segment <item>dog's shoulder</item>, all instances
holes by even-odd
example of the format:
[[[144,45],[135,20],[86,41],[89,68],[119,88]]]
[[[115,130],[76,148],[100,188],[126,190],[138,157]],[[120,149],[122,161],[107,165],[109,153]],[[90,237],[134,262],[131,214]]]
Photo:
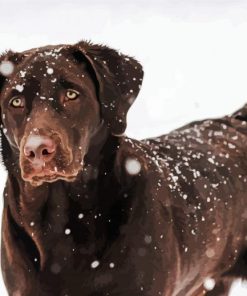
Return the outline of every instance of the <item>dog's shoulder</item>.
[[[139,140],[134,139],[127,137],[123,137],[119,140],[119,144],[115,160],[115,171],[119,178],[127,180],[131,180],[135,179],[135,183],[138,180],[149,179],[150,175],[158,174],[163,173],[160,169],[160,167],[155,156],[155,152],[149,144]]]
[[[230,122],[228,118],[224,118],[220,119],[211,119],[192,122],[166,134],[155,137],[147,138],[142,140],[138,140],[127,137],[120,138],[116,157],[116,166],[120,172],[126,171],[126,166],[128,169],[128,164],[135,166],[141,168],[143,174],[150,174],[150,171],[159,171],[163,173],[168,170],[167,164],[171,161],[175,164],[176,160],[179,161],[178,156],[185,157],[189,153],[193,151],[194,153],[207,150],[214,150],[214,147],[222,144],[232,131],[233,127],[228,123]]]

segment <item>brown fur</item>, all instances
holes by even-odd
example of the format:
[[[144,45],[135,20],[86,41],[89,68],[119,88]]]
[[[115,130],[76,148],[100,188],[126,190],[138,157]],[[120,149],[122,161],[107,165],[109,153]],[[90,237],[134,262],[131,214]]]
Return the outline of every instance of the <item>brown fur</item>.
[[[127,111],[137,96],[142,82],[143,74],[141,65],[134,59],[107,47],[82,41],[75,45],[48,46],[19,53],[8,52],[3,54],[0,61],[11,61],[14,65],[14,72],[8,76],[0,75],[2,123],[2,155],[4,164],[9,174],[4,193],[4,205],[2,229],[2,267],[4,279],[9,295],[16,296],[66,296],[140,296],[191,296],[202,295],[213,296],[228,295],[232,280],[236,277],[247,278],[247,209],[246,205],[247,169],[246,147],[247,139],[247,107],[221,119],[207,120],[193,123],[160,137],[138,141],[124,136]],[[56,142],[56,154],[47,165],[47,172],[57,168],[56,175],[37,174],[23,152],[29,134],[49,137]],[[64,100],[67,88],[76,88],[81,95],[74,101]],[[26,103],[22,109],[13,109],[9,102],[16,94]],[[203,284],[206,278],[215,278],[216,288],[206,293]],[[132,174],[126,168],[130,164],[141,168]],[[48,67],[54,70],[52,74],[47,74]],[[98,261],[98,266],[91,263]]]

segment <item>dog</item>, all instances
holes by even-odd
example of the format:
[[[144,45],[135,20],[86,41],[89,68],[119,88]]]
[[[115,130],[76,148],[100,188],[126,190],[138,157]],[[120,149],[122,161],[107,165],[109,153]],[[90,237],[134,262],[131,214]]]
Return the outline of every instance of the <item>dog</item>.
[[[202,295],[213,296],[228,295],[232,281],[236,278],[247,279],[247,106],[226,117],[193,122],[163,136],[138,141],[124,136],[127,112],[135,100],[142,85],[143,73],[141,64],[136,60],[104,45],[98,45],[84,40],[74,45],[60,45],[35,48],[19,53],[8,51],[0,56],[1,133],[2,139],[2,160],[8,174],[4,195],[4,204],[2,224],[1,264],[4,281],[10,296],[197,296]]]

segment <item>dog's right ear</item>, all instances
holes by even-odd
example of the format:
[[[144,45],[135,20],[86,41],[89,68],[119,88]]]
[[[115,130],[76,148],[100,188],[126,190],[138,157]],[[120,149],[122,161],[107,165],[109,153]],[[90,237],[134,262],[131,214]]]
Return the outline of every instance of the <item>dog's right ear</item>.
[[[23,60],[25,56],[21,54],[12,52],[13,51],[6,51],[0,55],[0,101],[1,103],[2,90],[6,81],[15,71],[16,66]],[[0,107],[0,133],[1,143],[0,145],[2,149],[0,156],[1,161],[5,166],[7,169],[10,165],[9,162],[11,158],[11,154],[12,154],[10,146],[5,134],[3,131],[3,126],[1,110],[1,105]]]
[[[1,91],[4,84],[4,83],[8,77],[12,75],[15,70],[15,67],[23,60],[25,56],[19,53],[15,53],[10,50],[5,52],[0,55],[0,94],[1,96]]]
[[[10,66],[11,68],[12,63],[7,62],[6,58],[8,54],[9,53],[4,53],[0,55],[0,93],[1,95],[1,91],[3,86],[6,79],[6,66],[8,67]]]

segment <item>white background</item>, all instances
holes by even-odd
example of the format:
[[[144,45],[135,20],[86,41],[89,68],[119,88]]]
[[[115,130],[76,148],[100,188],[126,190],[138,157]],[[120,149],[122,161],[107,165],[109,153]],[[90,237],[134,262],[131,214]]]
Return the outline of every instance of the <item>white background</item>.
[[[89,39],[95,42],[103,43],[136,57],[144,66],[145,76],[142,89],[138,99],[129,113],[127,135],[137,138],[159,135],[190,121],[201,118],[221,116],[232,112],[247,102],[247,0],[185,0],[159,0],[87,1],[73,0],[69,1],[53,0],[40,0],[36,1],[26,0],[0,0],[0,51],[10,48],[17,51],[48,44],[65,43],[74,43],[82,39]],[[247,289],[238,282],[231,291],[231,296],[247,296]],[[0,188],[2,191],[5,181],[5,173],[1,168],[0,175]],[[0,295],[5,296],[4,287],[1,282],[0,287]]]

